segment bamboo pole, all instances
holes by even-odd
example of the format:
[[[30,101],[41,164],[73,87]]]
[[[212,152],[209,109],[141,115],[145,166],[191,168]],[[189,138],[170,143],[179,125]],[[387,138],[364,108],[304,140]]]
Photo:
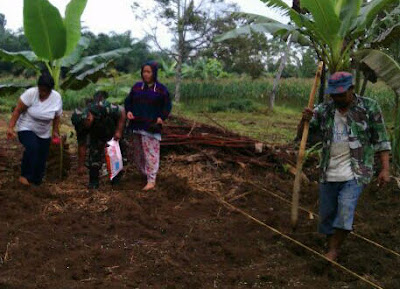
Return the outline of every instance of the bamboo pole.
[[[295,179],[293,189],[292,201],[291,216],[291,220],[293,228],[296,228],[298,219],[299,197],[300,190],[301,186],[301,180],[303,164],[303,160],[305,155],[305,150],[308,137],[309,127],[309,121],[305,121],[304,124],[303,133],[299,151],[297,162]],[[313,85],[309,98],[308,108],[312,109],[313,108],[315,96],[317,88],[322,72],[323,66],[323,62],[321,61],[318,66]]]

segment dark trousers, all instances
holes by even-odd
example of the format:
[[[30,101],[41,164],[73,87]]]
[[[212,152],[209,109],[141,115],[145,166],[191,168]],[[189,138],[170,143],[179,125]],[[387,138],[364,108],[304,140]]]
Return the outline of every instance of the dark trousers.
[[[40,185],[44,176],[46,167],[46,162],[48,155],[51,138],[45,139],[39,138],[34,132],[30,131],[22,131],[18,132],[18,136],[21,143],[25,149],[22,160],[21,167],[21,176],[26,178],[29,182],[36,185]]]

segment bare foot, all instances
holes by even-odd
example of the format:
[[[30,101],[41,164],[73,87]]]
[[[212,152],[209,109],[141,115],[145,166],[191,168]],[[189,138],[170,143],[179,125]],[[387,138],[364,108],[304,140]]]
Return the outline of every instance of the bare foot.
[[[149,191],[154,189],[155,187],[155,183],[147,183],[147,185],[141,190],[145,191]]]
[[[330,260],[333,261],[337,262],[336,261],[338,256],[338,253],[335,251],[330,251],[324,255],[326,256],[325,257]]]
[[[24,177],[21,176],[19,179],[19,181],[22,185],[26,186],[30,186],[30,184],[28,180]]]

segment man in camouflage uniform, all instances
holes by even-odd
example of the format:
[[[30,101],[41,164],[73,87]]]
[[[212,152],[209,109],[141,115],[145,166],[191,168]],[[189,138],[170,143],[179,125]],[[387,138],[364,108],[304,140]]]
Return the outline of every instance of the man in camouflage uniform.
[[[318,106],[313,110],[306,108],[303,113],[303,118],[298,132],[302,132],[304,120],[310,120],[310,139],[316,140],[316,136],[323,143],[320,167],[321,171],[319,200],[320,206],[320,220],[318,229],[320,233],[327,235],[329,250],[325,257],[336,261],[339,249],[348,234],[352,229],[355,210],[358,199],[365,185],[369,183],[373,176],[374,157],[375,153],[379,153],[382,166],[378,179],[380,186],[389,181],[389,153],[391,148],[381,110],[378,104],[375,100],[358,96],[354,92],[353,79],[351,74],[346,72],[336,72],[329,79],[326,94],[330,95],[332,100]]]
[[[72,115],[71,119],[76,131],[78,144],[78,172],[83,174],[85,167],[86,148],[89,146],[89,156],[88,160],[89,176],[89,189],[97,189],[99,186],[99,171],[102,165],[106,143],[114,137],[115,141],[121,139],[125,123],[125,112],[123,108],[109,103],[105,100],[100,100],[89,103],[86,108],[82,110],[76,109]]]

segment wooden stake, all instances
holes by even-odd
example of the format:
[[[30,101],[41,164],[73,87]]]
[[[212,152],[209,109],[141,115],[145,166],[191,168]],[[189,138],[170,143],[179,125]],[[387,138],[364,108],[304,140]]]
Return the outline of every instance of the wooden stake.
[[[295,179],[293,189],[292,201],[291,216],[292,227],[296,228],[298,220],[299,196],[301,185],[301,180],[303,164],[303,160],[305,155],[305,150],[307,142],[309,130],[309,121],[305,121],[304,124],[303,133],[299,151],[297,162]],[[308,108],[313,109],[315,96],[317,88],[322,72],[323,66],[323,62],[320,62],[317,70],[312,89],[309,98]]]

